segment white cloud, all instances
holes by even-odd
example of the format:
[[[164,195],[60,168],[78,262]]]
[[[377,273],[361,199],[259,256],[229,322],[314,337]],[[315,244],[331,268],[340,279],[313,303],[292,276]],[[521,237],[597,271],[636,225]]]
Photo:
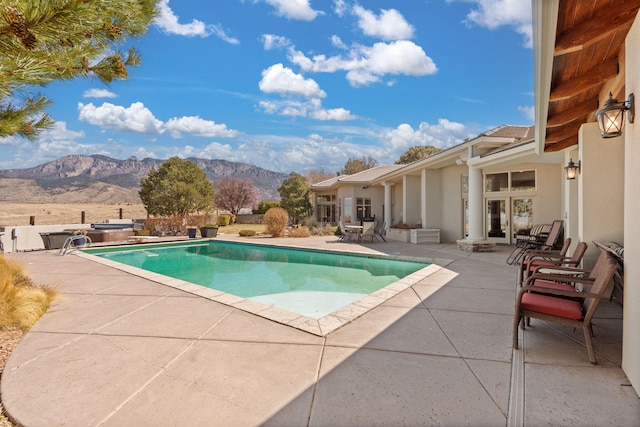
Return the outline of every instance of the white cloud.
[[[342,17],[345,13],[347,9],[347,6],[345,0],[334,0],[334,11],[337,16]]]
[[[280,48],[285,48],[291,46],[291,41],[285,37],[272,34],[264,34],[262,37],[264,49],[269,50]]]
[[[305,79],[302,75],[294,73],[290,68],[285,68],[281,62],[270,67],[262,72],[262,79],[259,83],[260,90],[266,93],[277,93],[283,95],[294,95],[306,97],[325,97],[326,94],[313,79]]]
[[[265,0],[263,1],[276,9],[276,14],[289,19],[308,21],[312,21],[320,12],[317,11],[311,8],[308,0]]]
[[[492,30],[504,25],[513,27],[516,32],[523,35],[525,39],[525,45],[532,48],[532,15],[531,0],[472,0],[478,6],[467,15],[467,22],[475,24]]]
[[[448,148],[461,142],[466,138],[475,136],[473,130],[460,123],[450,121],[446,119],[439,119],[437,124],[432,125],[426,122],[421,122],[418,128],[414,130],[409,124],[401,124],[397,128],[386,131],[383,135],[383,139],[392,147],[392,151],[399,157],[405,151],[412,146],[421,145],[431,145],[440,148]]]
[[[533,123],[535,120],[535,111],[533,106],[519,106],[518,109],[525,117]]]
[[[140,102],[136,102],[127,108],[104,102],[101,106],[97,107],[90,103],[86,105],[81,103],[78,104],[80,120],[103,128],[112,129],[122,132],[133,132],[149,134],[158,134],[163,132],[162,126],[162,122],[154,117],[153,113]]]
[[[316,98],[305,101],[288,100],[272,101],[263,101],[258,104],[266,114],[275,114],[293,117],[306,117],[318,120],[325,121],[331,120],[338,121],[354,120],[358,117],[350,113],[350,111],[343,108],[325,109],[322,106],[322,101]]]
[[[116,98],[117,96],[116,94],[108,90],[104,89],[97,89],[93,88],[95,89],[89,89],[83,92],[83,98]]]
[[[223,124],[217,124],[213,121],[205,120],[197,116],[172,118],[167,121],[164,126],[171,134],[175,138],[181,138],[182,131],[192,134],[190,135],[205,137],[218,137],[229,138],[238,136],[238,131],[229,129]]]
[[[314,111],[310,114],[310,117],[315,119],[322,120],[334,120],[339,121],[352,120],[356,118],[355,116],[350,113],[350,111],[343,108],[335,108],[333,109],[321,109]]]
[[[213,121],[203,119],[198,116],[184,116],[179,118],[175,117],[170,119],[165,123],[155,117],[153,113],[140,102],[132,103],[129,108],[105,102],[100,106],[78,103],[80,120],[107,129],[123,132],[128,132],[155,135],[160,135],[168,131],[173,138],[181,138],[183,133],[188,133],[195,136],[204,137],[213,137],[232,138],[238,136],[239,132],[228,128],[225,124],[218,124]]]
[[[414,32],[414,27],[405,20],[401,13],[394,9],[381,9],[381,13],[378,17],[372,12],[358,5],[354,5],[353,12],[358,18],[358,25],[365,35],[376,37],[386,40],[401,40],[412,39]]]
[[[325,55],[318,55],[311,58],[306,57],[302,52],[291,49],[289,53],[289,60],[301,67],[304,71],[319,72],[335,72],[339,70],[346,70],[348,80],[352,86],[364,86],[379,82],[385,74],[419,76],[437,73],[437,67],[431,58],[427,56],[421,47],[408,40],[400,40],[388,43],[377,43],[370,47],[364,46],[354,46],[347,55],[343,56],[326,57]]]
[[[238,44],[239,40],[228,35],[220,25],[207,24],[194,18],[191,23],[185,24],[179,23],[178,17],[169,6],[169,0],[160,0],[157,4],[157,10],[158,14],[154,20],[154,24],[156,25],[166,33],[191,37],[194,36],[206,37],[212,34],[216,35],[221,39],[231,44]]]
[[[338,48],[343,49],[347,49],[347,45],[343,42],[339,36],[335,35],[334,35],[332,36],[331,37],[331,41],[332,45]]]

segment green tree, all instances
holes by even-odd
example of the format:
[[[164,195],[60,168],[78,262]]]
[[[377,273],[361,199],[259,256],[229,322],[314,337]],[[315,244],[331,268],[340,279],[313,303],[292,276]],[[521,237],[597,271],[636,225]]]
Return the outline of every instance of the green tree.
[[[278,188],[278,192],[281,198],[281,207],[285,209],[289,215],[296,222],[300,219],[309,216],[311,209],[311,205],[309,199],[309,188],[305,177],[292,171],[289,177],[283,181],[282,185]]]
[[[68,80],[80,77],[94,77],[107,84],[116,79],[126,79],[128,75],[127,67],[139,65],[140,57],[132,47],[125,54],[118,49],[127,38],[137,38],[145,33],[156,14],[155,7],[158,0],[3,0],[0,4],[0,137],[15,135],[33,139],[43,130],[52,125],[54,121],[43,111],[52,102],[40,94],[32,94],[33,87],[46,85],[54,80]]]
[[[151,215],[168,216],[174,215],[185,216],[198,212],[207,212],[213,208],[214,192],[214,187],[207,177],[204,171],[191,161],[183,160],[178,157],[172,157],[161,165],[157,170],[153,169],[146,178],[141,178],[141,188],[139,194],[147,213]]]
[[[400,158],[394,164],[408,164],[414,162],[430,156],[439,152],[442,150],[433,146],[413,146],[400,156]]]
[[[260,201],[257,209],[253,210],[253,214],[265,214],[270,208],[275,207],[280,207],[280,202],[274,201]]]
[[[364,156],[358,159],[349,158],[344,167],[339,173],[339,175],[351,175],[363,171],[367,170],[377,165],[377,161],[370,156]]]

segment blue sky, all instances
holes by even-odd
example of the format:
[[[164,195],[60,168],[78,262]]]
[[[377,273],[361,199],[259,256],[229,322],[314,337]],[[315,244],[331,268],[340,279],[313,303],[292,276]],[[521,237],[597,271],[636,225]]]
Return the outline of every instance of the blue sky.
[[[279,172],[339,171],[348,159],[371,155],[380,164],[392,163],[412,145],[430,145],[446,148],[501,124],[533,125],[533,62],[531,44],[531,0],[270,0],[160,0],[160,14],[145,36],[127,43],[141,52],[143,64],[130,70],[130,79],[105,86],[95,79],[56,82],[41,90],[55,103],[48,111],[57,124],[33,142],[18,138],[0,138],[0,169],[31,167],[70,154],[101,154],[124,160],[130,156],[166,159],[174,155],[244,162]]]

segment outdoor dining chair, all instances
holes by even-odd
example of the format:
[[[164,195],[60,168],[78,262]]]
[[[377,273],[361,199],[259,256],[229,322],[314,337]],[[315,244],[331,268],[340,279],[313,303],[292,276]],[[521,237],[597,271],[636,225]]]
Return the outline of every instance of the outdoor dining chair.
[[[551,268],[560,266],[571,267],[578,267],[582,261],[582,259],[588,247],[587,242],[579,242],[570,257],[563,255],[544,254],[544,251],[525,252],[520,262],[518,274],[518,285],[522,286],[527,277],[535,273],[539,267]]]
[[[574,276],[563,274],[547,274],[537,273],[530,276],[520,290],[516,300],[513,328],[513,348],[518,350],[518,325],[524,330],[525,326],[530,326],[529,318],[534,318],[582,329],[589,359],[592,364],[597,364],[592,340],[593,332],[591,321],[601,300],[607,298],[606,294],[611,284],[616,268],[616,262],[612,255],[607,252],[602,252],[591,272],[590,277]],[[585,272],[587,270],[565,268],[566,271]]]

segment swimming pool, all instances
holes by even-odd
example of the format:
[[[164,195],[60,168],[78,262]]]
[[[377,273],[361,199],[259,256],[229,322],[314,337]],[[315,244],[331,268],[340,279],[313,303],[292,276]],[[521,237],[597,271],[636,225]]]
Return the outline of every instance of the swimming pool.
[[[388,294],[410,286],[410,282],[426,276],[429,263],[375,256],[360,256],[349,254],[220,241],[195,242],[89,249],[84,252],[116,264],[122,264],[203,287],[215,293],[195,290],[199,294],[221,302],[221,294],[228,302],[231,295],[245,301],[242,305],[252,307],[249,311],[261,315],[270,308],[280,309],[300,316],[299,322],[307,318],[321,320],[329,316],[345,316],[345,310],[356,314],[364,311],[357,304],[371,305],[372,301],[366,302],[366,298],[377,300],[376,293]]]

